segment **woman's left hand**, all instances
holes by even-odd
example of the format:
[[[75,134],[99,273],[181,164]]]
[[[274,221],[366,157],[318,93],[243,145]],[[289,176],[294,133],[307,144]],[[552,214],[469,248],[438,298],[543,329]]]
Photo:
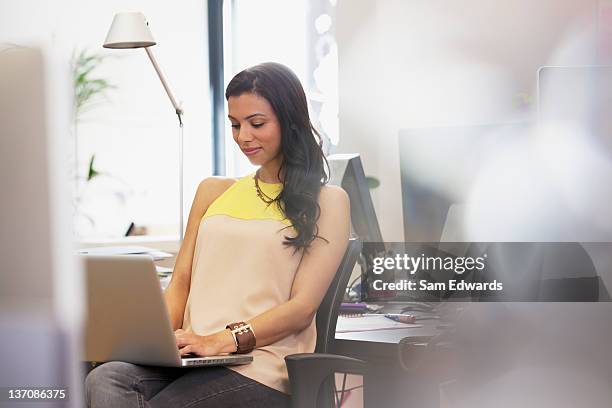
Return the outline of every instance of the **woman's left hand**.
[[[233,343],[233,339],[229,333],[229,331],[215,333],[211,335],[203,336],[198,335],[191,331],[186,331],[182,329],[179,329],[174,332],[177,345],[181,355],[192,353],[201,356],[212,356],[234,351],[229,348],[227,339],[228,333]]]

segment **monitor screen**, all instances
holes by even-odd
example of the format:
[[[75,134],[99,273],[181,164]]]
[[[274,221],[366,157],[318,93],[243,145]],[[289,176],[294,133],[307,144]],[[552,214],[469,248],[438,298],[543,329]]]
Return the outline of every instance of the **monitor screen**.
[[[612,155],[612,66],[548,66],[540,68],[538,72],[538,113],[540,123],[549,124],[557,123],[563,126],[569,125],[586,134],[603,149]]]
[[[340,186],[346,191],[349,196],[351,205],[351,217],[353,234],[360,238],[362,242],[383,242],[382,236],[372,201],[366,178],[359,154],[336,154],[328,157],[328,161],[330,166],[330,184]]]

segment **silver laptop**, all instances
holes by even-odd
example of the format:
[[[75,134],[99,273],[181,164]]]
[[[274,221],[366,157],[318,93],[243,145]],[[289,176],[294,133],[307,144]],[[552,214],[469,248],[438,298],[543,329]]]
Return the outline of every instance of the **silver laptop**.
[[[101,362],[112,361],[123,361],[137,364],[174,367],[233,365],[250,363],[254,358],[250,355],[223,355],[204,357],[195,356],[181,357],[177,347],[153,261],[148,255],[121,255],[117,256],[99,255],[82,255],[85,265],[87,285],[87,313],[85,356],[87,361]]]

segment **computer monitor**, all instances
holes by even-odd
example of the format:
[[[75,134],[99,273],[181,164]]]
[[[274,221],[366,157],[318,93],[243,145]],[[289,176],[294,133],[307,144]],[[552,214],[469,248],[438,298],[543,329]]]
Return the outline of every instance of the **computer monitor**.
[[[544,124],[557,122],[563,125],[571,125],[588,134],[593,142],[599,144],[599,148],[612,154],[612,66],[545,66],[538,69],[538,82],[537,87],[538,99],[538,116],[539,122]]]
[[[352,228],[354,235],[358,236],[362,242],[382,242],[383,240],[362,164],[361,159],[359,154],[334,154],[327,158],[330,168],[330,184],[340,186],[346,191],[350,199],[351,207],[351,216]]]
[[[461,126],[444,126],[421,128],[399,129],[399,148],[402,204],[405,242],[441,242],[443,235],[454,237],[452,241],[462,241],[463,231],[449,231],[461,227],[462,220],[450,219],[451,214],[461,218],[461,205],[465,203],[473,183],[476,179],[483,165],[491,155],[511,141],[515,141],[527,135],[529,122],[518,122],[507,124],[496,124]]]
[[[359,262],[362,278],[368,275],[368,271],[371,267],[369,260],[385,252],[385,247],[362,164],[360,154],[334,154],[327,158],[330,168],[330,184],[340,186],[346,191],[349,197],[351,206],[351,214],[352,234],[358,237],[364,244]],[[361,284],[365,283],[362,279]]]

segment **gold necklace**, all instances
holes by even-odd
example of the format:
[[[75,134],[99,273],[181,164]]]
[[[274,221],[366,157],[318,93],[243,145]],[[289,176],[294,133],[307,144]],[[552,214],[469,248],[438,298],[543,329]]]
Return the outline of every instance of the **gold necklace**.
[[[259,186],[258,179],[259,181],[259,169],[258,169],[255,174],[254,180],[256,189],[256,192],[258,196],[264,203],[271,204],[274,200],[268,196],[263,192]]]

